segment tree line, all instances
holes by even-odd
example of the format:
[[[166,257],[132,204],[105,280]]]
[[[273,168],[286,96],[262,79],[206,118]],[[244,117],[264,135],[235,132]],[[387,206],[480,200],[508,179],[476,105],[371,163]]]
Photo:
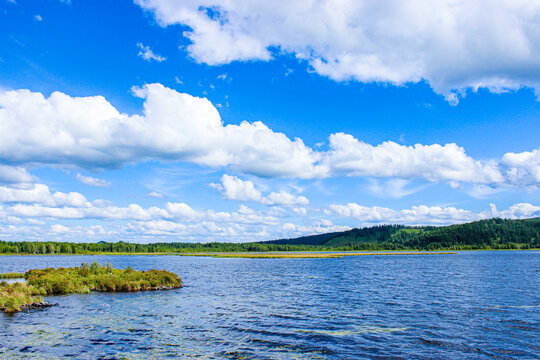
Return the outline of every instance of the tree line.
[[[20,242],[0,241],[0,254],[84,254],[107,253],[195,253],[222,252],[257,252],[280,251],[356,251],[379,250],[461,250],[484,249],[527,249],[540,248],[540,218],[517,220],[494,218],[464,224],[438,227],[415,227],[399,225],[383,225],[360,229],[353,229],[348,231],[263,242],[237,243],[218,242],[204,243],[185,243],[181,242],[144,244],[123,242],[76,243],[72,242]]]

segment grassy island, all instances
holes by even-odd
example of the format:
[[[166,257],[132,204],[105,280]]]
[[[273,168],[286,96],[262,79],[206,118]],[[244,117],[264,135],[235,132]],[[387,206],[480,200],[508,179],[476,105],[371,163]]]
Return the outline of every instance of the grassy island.
[[[0,282],[0,310],[9,313],[18,312],[25,309],[29,309],[34,307],[47,305],[43,301],[40,295],[45,295],[45,291],[29,285],[25,283],[12,283]]]
[[[11,272],[9,273],[0,273],[0,279],[15,279],[24,278],[24,274],[23,273]]]
[[[43,302],[40,295],[51,295],[81,293],[87,293],[91,291],[110,292],[121,292],[172,289],[182,287],[182,282],[177,274],[164,270],[137,271],[129,267],[125,269],[115,269],[109,264],[103,266],[95,262],[90,265],[83,263],[80,267],[35,269],[22,274],[27,283],[12,283],[0,282],[0,310],[7,312],[17,312],[28,308],[50,306]],[[7,277],[12,274],[0,274]]]

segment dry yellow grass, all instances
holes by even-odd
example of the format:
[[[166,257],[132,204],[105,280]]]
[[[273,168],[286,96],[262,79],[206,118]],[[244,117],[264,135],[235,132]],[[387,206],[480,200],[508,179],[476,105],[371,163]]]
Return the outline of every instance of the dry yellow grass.
[[[457,254],[457,252],[351,252],[329,253],[314,253],[273,252],[269,253],[192,253],[180,254],[184,256],[206,256],[220,258],[260,258],[265,259],[288,258],[342,258],[348,256],[370,256],[393,255],[429,255],[452,254]]]

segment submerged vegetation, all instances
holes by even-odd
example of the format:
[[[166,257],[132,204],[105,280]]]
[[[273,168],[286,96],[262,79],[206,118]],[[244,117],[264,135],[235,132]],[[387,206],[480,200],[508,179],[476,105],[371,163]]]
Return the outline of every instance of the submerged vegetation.
[[[335,251],[428,250],[464,250],[487,249],[540,249],[540,218],[517,220],[494,218],[464,224],[438,227],[432,226],[419,227],[398,225],[384,225],[346,231],[308,236],[298,238],[246,243],[185,243],[179,242],[142,244],[121,242],[111,243],[103,241],[96,243],[40,242],[12,242],[0,241],[0,254],[168,254],[259,252],[268,252]]]
[[[23,273],[26,283],[19,283],[9,284],[5,282],[0,282],[0,310],[7,312],[16,312],[34,304],[43,304],[38,295],[51,295],[81,293],[87,293],[91,291],[110,292],[121,292],[168,289],[178,288],[182,287],[182,282],[177,274],[164,270],[137,271],[129,267],[125,269],[115,269],[109,264],[103,266],[95,262],[90,265],[83,263],[80,267],[35,269]]]

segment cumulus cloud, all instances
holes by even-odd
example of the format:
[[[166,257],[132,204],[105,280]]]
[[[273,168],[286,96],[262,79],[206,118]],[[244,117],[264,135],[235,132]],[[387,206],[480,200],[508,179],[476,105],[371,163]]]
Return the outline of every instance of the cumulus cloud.
[[[377,146],[373,146],[360,141],[348,134],[338,133],[331,135],[329,139],[331,149],[328,155],[328,162],[334,173],[340,173],[348,175],[361,176],[412,178],[422,178],[429,181],[457,181],[487,183],[499,183],[505,180],[495,164],[484,163],[477,161],[466,155],[465,150],[455,144],[447,144],[443,146],[437,144],[427,145],[404,146],[390,141],[385,142]]]
[[[132,90],[134,94],[144,99],[142,115],[128,115],[120,112],[102,96],[73,97],[56,91],[47,98],[41,94],[27,90],[0,91],[0,163],[10,163],[12,167],[0,166],[0,181],[6,177],[28,182],[32,179],[21,166],[51,165],[72,168],[95,169],[120,167],[129,163],[151,160],[172,161],[185,161],[216,168],[227,168],[241,173],[259,176],[309,179],[333,176],[359,176],[383,178],[419,179],[431,182],[468,183],[500,186],[537,187],[540,183],[540,149],[527,152],[505,154],[501,160],[476,160],[466,154],[465,149],[455,144],[440,144],[405,146],[389,141],[376,145],[367,144],[346,133],[330,134],[327,151],[315,150],[298,138],[292,140],[282,133],[275,132],[261,122],[243,122],[238,125],[224,125],[217,110],[210,101],[173,90],[160,84],[149,84]],[[279,193],[266,197],[266,202],[283,203],[288,195]],[[256,191],[246,196],[257,197]]]
[[[310,225],[302,225],[291,223],[286,223],[281,226],[281,232],[282,236],[289,237],[294,237],[308,235],[336,232],[351,230],[352,228],[348,226],[338,225],[334,225],[330,220],[322,219]]]
[[[165,87],[160,84],[150,84],[134,90],[134,94],[145,99],[143,115],[129,116],[118,111],[101,96],[79,98],[56,92],[46,99],[42,94],[23,90],[0,92],[0,161],[22,164],[49,164],[80,167],[89,169],[118,167],[130,162],[154,159],[162,160],[187,161],[214,167],[229,166],[242,172],[269,177],[293,177],[310,178],[324,175],[325,168],[316,164],[320,155],[305,146],[301,139],[290,140],[286,135],[274,132],[262,123],[258,122],[224,126],[217,110],[207,99],[195,97]]]
[[[255,188],[255,185],[250,181],[245,181],[238,178],[237,177],[224,174],[221,179],[221,184],[216,184],[212,183],[211,186],[222,192],[224,197],[231,200],[248,201],[262,202],[263,197],[261,191]]]
[[[304,196],[296,196],[283,190],[279,192],[272,192],[267,195],[266,199],[267,203],[271,205],[290,206],[304,206],[309,204],[309,200]]]
[[[450,103],[456,103],[465,90],[483,88],[497,93],[532,86],[540,96],[540,3],[523,0],[470,1],[464,0],[431,1],[427,0],[378,2],[369,0],[323,1],[280,0],[270,3],[263,1],[232,2],[225,0],[202,0],[187,2],[171,0],[135,0],[136,4],[151,12],[162,26],[181,24],[190,28],[182,34],[192,41],[187,48],[190,56],[198,62],[214,65],[225,64],[234,61],[267,60],[280,53],[294,54],[299,60],[306,61],[313,71],[338,81],[384,82],[398,85],[425,80],[440,94],[444,94]]]
[[[515,219],[533,217],[540,216],[540,207],[527,203],[519,203],[511,206],[507,209],[499,212],[494,204],[490,204],[491,210],[491,215],[504,218],[510,218]]]
[[[24,218],[80,219],[123,220],[139,220],[143,221],[162,220],[189,222],[211,221],[221,223],[263,224],[270,225],[280,223],[275,215],[253,210],[243,205],[239,207],[238,211],[230,212],[223,212],[211,210],[198,211],[184,203],[167,202],[164,207],[154,207],[144,208],[137,204],[133,204],[123,207],[116,206],[108,201],[99,199],[90,202],[82,194],[75,192],[68,193],[58,192],[52,193],[45,184],[34,184],[32,188],[22,189],[0,186],[0,203],[11,205],[0,209],[3,216],[12,216]]]
[[[291,213],[301,216],[307,215],[304,207],[291,207],[287,210],[273,205],[268,211],[258,211],[241,204],[236,211],[198,210],[183,202],[167,202],[162,206],[144,207],[138,204],[118,206],[108,201],[99,199],[90,201],[80,193],[51,192],[45,184],[35,184],[30,188],[0,187],[0,235],[14,239],[34,240],[53,239],[74,240],[78,241],[98,239],[119,240],[154,241],[160,237],[168,237],[168,240],[199,241],[220,239],[230,241],[249,241],[346,230],[351,227],[344,225],[337,225],[326,219],[290,218]],[[359,220],[362,224],[377,223],[428,224],[441,225],[471,221],[492,217],[521,218],[540,216],[540,207],[529,203],[517,203],[504,210],[499,210],[492,204],[490,209],[485,211],[475,211],[457,208],[421,205],[399,210],[383,207],[368,207],[353,203],[342,205],[332,205],[325,209],[324,214]],[[103,225],[82,226],[78,224],[74,226],[69,222],[93,221],[103,221]],[[314,221],[309,225],[305,221]]]
[[[138,56],[145,60],[149,62],[153,60],[158,62],[162,62],[166,60],[166,57],[156,54],[151,50],[149,46],[146,46],[141,43],[138,43],[137,46],[140,50],[138,54]]]
[[[21,167],[14,167],[0,164],[0,184],[18,184],[23,185],[33,183],[36,179],[28,173],[27,170]]]
[[[84,176],[79,173],[77,173],[76,178],[78,180],[82,183],[89,186],[102,187],[108,187],[112,184],[110,182],[97,178],[88,176]]]
[[[527,186],[528,185],[540,183],[540,148],[532,151],[533,152],[511,153],[506,153],[503,157],[501,163],[502,170],[510,183]]]
[[[389,208],[376,206],[370,207],[363,206],[356,203],[350,203],[343,205],[329,205],[329,213],[333,213],[343,217],[349,217],[367,223],[384,223],[416,225],[443,225],[473,221],[493,217],[500,217],[517,219],[520,218],[526,218],[540,215],[540,207],[525,203],[516,204],[505,210],[499,212],[493,204],[490,210],[478,212],[452,207],[428,206],[424,205],[414,206],[409,209],[396,210]]]
[[[221,184],[211,184],[211,186],[219,190],[223,194],[225,198],[232,200],[247,201],[252,201],[268,205],[287,206],[300,206],[309,204],[309,200],[303,196],[296,196],[285,191],[275,192],[270,192],[267,196],[263,196],[262,192],[255,188],[254,182],[247,180],[243,180],[237,177],[224,174],[221,179]]]
[[[264,227],[252,227],[239,224],[217,224],[213,222],[204,221],[196,224],[181,224],[169,221],[162,220],[160,221],[141,221],[129,223],[125,228],[125,233],[144,234],[143,236],[161,237],[174,236],[178,238],[180,236],[183,241],[188,240],[195,240],[206,239],[210,236],[214,242],[217,237],[223,241],[252,241],[255,239],[265,239],[269,236]]]
[[[82,194],[75,192],[66,193],[60,192],[51,193],[47,185],[39,184],[35,184],[30,188],[17,188],[2,186],[0,186],[0,202],[7,203],[31,203],[54,207],[63,206],[70,206],[77,207],[84,206],[87,202],[86,198]]]

